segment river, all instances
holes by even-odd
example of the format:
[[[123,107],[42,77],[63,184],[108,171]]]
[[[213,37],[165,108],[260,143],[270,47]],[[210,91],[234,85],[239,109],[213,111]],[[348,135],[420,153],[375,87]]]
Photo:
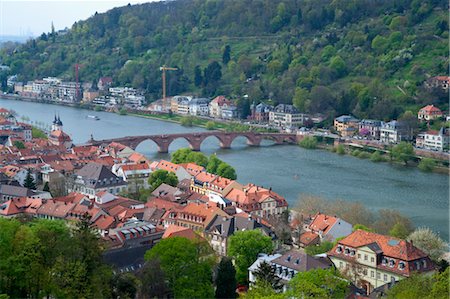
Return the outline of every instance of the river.
[[[288,145],[273,146],[267,141],[260,147],[248,147],[244,138],[237,138],[232,145],[232,149],[222,150],[215,138],[209,137],[202,145],[202,151],[206,154],[217,153],[218,157],[235,167],[240,183],[252,182],[266,187],[270,187],[286,198],[292,207],[300,197],[307,195],[320,196],[329,199],[343,199],[361,202],[372,210],[382,208],[395,209],[410,217],[416,226],[427,226],[440,234],[442,238],[448,240],[449,230],[449,176],[432,173],[424,173],[415,168],[407,168],[386,163],[375,163],[350,156],[341,156],[322,150],[306,150],[296,146]],[[17,112],[19,116],[27,116],[33,121],[51,123],[55,114],[59,114],[64,126],[64,130],[70,134],[75,143],[85,143],[93,133],[95,139],[119,137],[131,135],[163,134],[199,131],[203,128],[186,128],[174,123],[102,112],[97,112],[61,106],[0,99],[0,106]],[[138,146],[137,150],[154,159],[164,158],[168,159],[170,155],[158,154],[154,143],[147,141]],[[188,146],[187,140],[177,139],[171,145],[169,151]],[[87,118],[88,115],[98,115],[99,121]]]

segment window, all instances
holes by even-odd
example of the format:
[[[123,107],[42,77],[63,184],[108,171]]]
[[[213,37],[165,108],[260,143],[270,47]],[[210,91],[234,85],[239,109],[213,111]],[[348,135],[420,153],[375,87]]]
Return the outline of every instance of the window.
[[[370,275],[373,279],[375,276],[375,274],[373,270],[370,272]]]
[[[361,254],[358,254],[358,259],[362,258],[361,257]]]
[[[364,269],[363,270],[363,274],[366,275],[367,275],[368,272],[366,268]]]
[[[368,259],[368,255],[365,254],[364,257],[364,261],[367,261]]]
[[[371,257],[371,262],[374,263],[374,257]]]
[[[381,274],[377,272],[377,279],[381,279]]]
[[[343,262],[339,262],[339,268],[343,268]]]
[[[387,274],[384,274],[383,278],[385,282],[386,280],[387,282],[388,277],[387,279]]]

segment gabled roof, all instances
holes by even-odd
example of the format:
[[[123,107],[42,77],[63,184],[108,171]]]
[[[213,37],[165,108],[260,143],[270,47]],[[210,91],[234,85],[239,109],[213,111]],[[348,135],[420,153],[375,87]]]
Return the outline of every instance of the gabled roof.
[[[181,166],[171,162],[165,160],[161,160],[155,168],[165,170],[171,172],[176,172]]]
[[[196,240],[203,239],[199,235],[195,233],[192,229],[175,225],[170,225],[165,231],[162,237],[162,239],[173,237],[181,237],[186,238],[192,240]]]
[[[87,164],[82,168],[76,172],[76,175],[82,177],[87,187],[96,188],[107,187],[126,184],[123,179],[114,175],[106,166],[96,163],[91,163]]]
[[[374,243],[381,249],[384,255],[389,257],[396,258],[406,261],[410,261],[415,260],[421,258],[427,257],[427,255],[411,243],[404,240],[398,239],[390,236],[382,235],[374,233],[361,230],[357,230],[337,243],[355,248],[358,248],[364,246],[368,246]]]
[[[310,256],[305,253],[295,250],[291,250],[271,261],[273,264],[282,266],[300,272],[305,272],[314,269],[326,269],[331,267],[332,265],[331,261],[326,258],[314,257]]]
[[[432,112],[442,113],[442,111],[438,108],[433,105],[428,105],[420,109],[421,112],[431,113]]]
[[[328,232],[335,224],[339,219],[339,218],[331,216],[325,214],[317,213],[313,220],[309,226],[311,230],[318,231],[322,231],[325,236]]]

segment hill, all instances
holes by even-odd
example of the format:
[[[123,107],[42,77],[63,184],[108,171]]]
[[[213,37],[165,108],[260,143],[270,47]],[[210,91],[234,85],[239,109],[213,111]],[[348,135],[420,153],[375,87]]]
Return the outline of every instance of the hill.
[[[274,103],[292,103],[305,112],[327,112],[331,115],[352,113],[359,117],[390,119],[397,117],[406,110],[416,111],[423,104],[433,103],[448,110],[447,95],[431,94],[422,88],[426,77],[446,74],[448,69],[448,41],[447,2],[440,0],[256,0],[179,0],[120,7],[78,22],[64,36],[55,32],[45,33],[21,46],[3,48],[0,52],[0,60],[24,81],[47,76],[58,76],[74,80],[74,63],[81,63],[80,79],[89,82],[97,81],[100,76],[113,76],[115,84],[145,89],[149,100],[156,100],[161,95],[161,75],[159,69],[160,65],[177,66],[179,70],[168,74],[168,94],[192,92],[208,96],[223,94],[240,99],[239,105],[248,106],[241,96],[248,93],[250,101],[264,101]]]

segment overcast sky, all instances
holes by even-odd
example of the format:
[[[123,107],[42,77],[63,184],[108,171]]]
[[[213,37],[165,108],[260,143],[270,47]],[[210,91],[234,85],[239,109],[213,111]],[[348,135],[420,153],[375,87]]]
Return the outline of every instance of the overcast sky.
[[[51,1],[30,0],[26,1],[18,0],[0,0],[0,36],[4,35],[25,36],[37,36],[44,32],[50,32],[52,20],[57,31],[66,27],[71,27],[74,22],[85,19],[91,16],[96,12],[104,12],[115,7],[127,5],[128,3],[132,4],[150,2],[156,0],[57,0]]]

